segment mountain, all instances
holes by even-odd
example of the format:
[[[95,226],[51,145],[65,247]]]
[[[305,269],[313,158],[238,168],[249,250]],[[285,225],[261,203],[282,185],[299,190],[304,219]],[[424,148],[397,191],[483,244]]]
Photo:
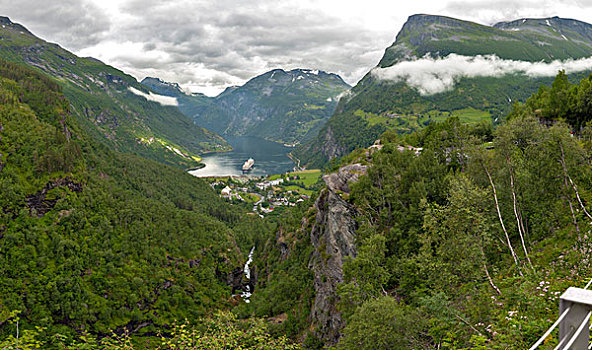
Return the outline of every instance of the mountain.
[[[523,101],[536,91],[541,84],[550,84],[556,72],[540,77],[511,73],[494,76],[446,76],[455,81],[452,88],[434,93],[424,93],[404,79],[383,79],[380,74],[402,63],[418,61],[428,62],[451,57],[459,59],[495,55],[497,59],[525,62],[551,62],[555,60],[577,59],[592,56],[592,25],[575,20],[558,18],[524,19],[487,26],[442,16],[422,15],[412,15],[403,26],[395,41],[385,52],[377,67],[371,71],[351,90],[351,94],[338,105],[336,112],[313,140],[296,148],[293,153],[304,164],[317,167],[326,164],[328,160],[341,157],[358,147],[365,147],[373,143],[383,131],[394,129],[401,133],[408,133],[436,121],[441,121],[450,116],[458,116],[462,121],[473,122],[487,121],[497,123],[508,113],[514,102]],[[588,74],[589,70],[580,73],[570,74],[570,79],[575,82]],[[489,63],[494,60],[481,57],[481,61]],[[447,83],[443,79],[433,81],[439,84]],[[458,69],[466,60],[453,66]],[[426,77],[418,74],[413,78],[422,79]],[[444,69],[439,74],[448,74]]]
[[[194,120],[206,110],[214,106],[215,104],[215,99],[200,93],[189,93],[185,91],[176,83],[172,83],[166,82],[158,78],[146,77],[141,82],[141,84],[145,85],[151,90],[161,95],[165,96],[174,97],[178,102],[178,107],[181,112]]]
[[[297,144],[314,136],[325,122],[333,113],[338,101],[338,97],[350,88],[338,75],[315,70],[297,69],[287,71],[275,69],[250,80],[242,86],[230,87],[213,99],[200,94],[187,95],[175,84],[167,83],[155,78],[145,78],[142,83],[160,93],[178,98],[179,107],[185,114],[194,118],[197,124],[222,135],[233,136],[255,136],[282,143]]]
[[[591,224],[592,176],[592,103],[592,74],[576,84],[568,82],[565,73],[558,73],[551,88],[543,87],[523,104],[516,104],[505,120],[494,130],[478,124],[463,123],[456,117],[433,123],[413,133],[401,136],[392,131],[383,133],[378,143],[342,158],[333,171],[323,176],[325,186],[314,196],[315,203],[295,208],[279,224],[276,236],[271,238],[252,266],[261,266],[258,288],[249,305],[254,315],[267,315],[272,320],[283,320],[278,331],[303,339],[308,348],[369,349],[529,349],[540,339],[549,350],[565,340],[545,333],[557,318],[560,296],[570,287],[589,289],[590,283],[590,230],[581,228]]]
[[[165,98],[152,92],[132,77],[95,59],[78,57],[57,45],[45,42],[32,34],[21,25],[13,23],[7,17],[0,17],[0,57],[29,65],[53,77],[63,87],[64,93],[71,103],[73,114],[79,118],[80,123],[88,133],[113,149],[134,153],[153,159],[184,167],[197,165],[198,155],[203,152],[225,150],[229,149],[227,143],[218,135],[195,125],[192,120],[179,111],[174,98]]]
[[[255,245],[255,236],[269,234],[269,229],[262,221],[223,201],[207,183],[176,167],[170,166],[132,154],[115,151],[88,134],[79,117],[73,115],[73,104],[62,94],[62,86],[52,78],[28,67],[0,59],[0,348],[10,348],[12,343],[28,349],[34,333],[39,336],[36,347],[47,349],[70,348],[113,348],[76,345],[58,346],[55,334],[75,339],[81,332],[102,338],[114,332],[153,335],[160,329],[168,329],[173,320],[196,319],[229,306],[235,281],[241,282],[244,251]],[[14,341],[15,329],[15,316],[20,318],[21,339]]]

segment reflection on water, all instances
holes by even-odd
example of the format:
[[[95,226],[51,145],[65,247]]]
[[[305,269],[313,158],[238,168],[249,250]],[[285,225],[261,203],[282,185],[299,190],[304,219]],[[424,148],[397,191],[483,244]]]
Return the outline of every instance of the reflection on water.
[[[294,164],[287,155],[292,149],[279,144],[255,137],[231,137],[226,139],[233,147],[233,151],[229,152],[209,154],[202,157],[202,161],[206,166],[201,169],[190,171],[190,174],[198,177],[219,176],[242,175],[241,167],[248,158],[253,158],[255,161],[255,166],[249,175],[260,176],[281,173],[293,170]]]

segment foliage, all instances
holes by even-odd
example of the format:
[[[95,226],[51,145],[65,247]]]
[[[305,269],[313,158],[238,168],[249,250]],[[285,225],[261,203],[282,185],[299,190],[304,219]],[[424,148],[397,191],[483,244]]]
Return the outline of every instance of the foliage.
[[[319,129],[332,114],[337,104],[337,96],[350,88],[339,76],[322,72],[314,73],[308,70],[298,69],[287,71],[276,69],[251,79],[242,86],[229,88],[215,98],[210,98],[197,94],[187,95],[175,84],[165,83],[153,78],[146,78],[142,83],[166,95],[177,97],[180,103],[179,108],[186,115],[195,119],[197,124],[224,135],[238,135],[255,136],[282,143],[297,144],[307,140],[314,136]]]
[[[293,152],[303,165],[322,168],[332,159],[342,157],[357,148],[370,146],[384,130],[390,129],[402,134],[412,133],[432,123],[439,122],[451,116],[455,116],[474,122],[486,121],[498,125],[513,108],[513,104],[523,102],[542,85],[550,85],[553,81],[553,77],[533,77],[520,74],[508,74],[497,77],[460,77],[454,80],[454,89],[435,94],[423,95],[403,82],[383,80],[369,72],[351,91],[347,97],[341,99],[334,114],[316,136],[308,142],[297,147]],[[544,20],[529,20],[526,24],[514,23],[512,28],[523,26],[519,31],[505,30],[504,26],[492,27],[440,16],[418,15],[411,17],[401,30],[392,46],[387,49],[378,67],[385,68],[402,61],[425,57],[445,57],[451,53],[468,56],[494,54],[501,58],[534,62],[548,59],[570,59],[587,57],[592,54],[590,48],[565,39],[555,31],[548,31],[549,27]],[[575,21],[552,18],[553,26],[562,30],[561,35],[590,43],[589,25]],[[589,112],[589,93],[582,92],[580,99],[582,103],[572,105],[580,111],[570,115],[576,120],[568,122],[577,127],[584,124],[580,119]],[[578,81],[589,75],[589,71],[569,74],[570,81]],[[556,103],[561,103],[562,97],[557,95]]]
[[[147,158],[183,168],[194,167],[198,165],[193,156],[205,151],[217,151],[230,149],[221,137],[194,124],[192,119],[184,115],[175,106],[164,106],[129,91],[130,86],[148,95],[149,91],[132,77],[95,59],[78,57],[55,44],[48,43],[36,37],[20,25],[12,23],[1,28],[0,57],[7,60],[27,65],[50,76],[43,79],[61,87],[68,100],[70,115],[77,120],[77,125],[96,141],[116,150],[135,153]],[[186,156],[180,155],[172,149],[177,149]]]
[[[251,319],[244,321],[238,320],[231,312],[218,312],[211,318],[201,319],[198,323],[193,325],[187,321],[180,324],[174,322],[167,332],[159,335],[158,339],[149,339],[144,342],[133,338],[126,332],[119,334],[114,333],[101,339],[87,333],[74,337],[57,334],[53,345],[44,335],[45,329],[38,327],[34,330],[27,330],[17,339],[13,335],[0,342],[0,349],[4,350],[17,349],[40,349],[55,345],[58,349],[71,350],[93,350],[97,349],[116,350],[130,350],[148,348],[165,350],[214,349],[272,350],[277,349],[302,349],[299,345],[292,343],[284,337],[272,337],[268,331],[266,324],[262,319]]]
[[[349,198],[362,214],[358,236],[358,256],[344,264],[345,281],[339,290],[344,314],[348,321],[341,344],[346,348],[361,347],[364,332],[372,338],[372,323],[385,318],[384,314],[373,316],[366,310],[381,300],[401,300],[410,313],[418,313],[430,321],[416,327],[412,333],[433,346],[455,349],[477,347],[496,348],[523,348],[534,342],[548,326],[546,319],[555,319],[557,295],[567,286],[582,283],[575,276],[588,266],[589,232],[583,233],[590,220],[585,214],[590,199],[591,179],[589,156],[564,124],[544,125],[531,115],[541,115],[532,106],[553,106],[551,115],[565,114],[564,120],[573,120],[573,106],[578,104],[577,100],[566,103],[560,98],[549,103],[552,94],[539,93],[515,109],[511,118],[494,132],[493,150],[480,146],[489,136],[452,120],[428,128],[405,139],[424,148],[419,156],[396,150],[400,138],[384,136],[382,150],[373,155],[371,169],[354,186]],[[564,91],[571,88],[561,72],[552,89]],[[405,338],[405,332],[394,331],[400,336],[390,344]],[[504,235],[505,230],[514,251],[512,255]],[[567,261],[579,263],[566,268]],[[408,345],[393,345],[400,348],[413,347]],[[557,341],[551,338],[549,346]]]
[[[573,127],[576,132],[580,132],[587,123],[591,121],[592,111],[592,75],[583,79],[577,84],[571,84],[563,70],[556,77],[550,88],[547,86],[541,86],[536,94],[523,105],[517,106],[507,118],[514,118],[526,115],[534,115],[550,122],[559,121],[564,121]]]
[[[227,285],[227,274],[243,260],[241,252],[250,249],[249,242],[264,241],[273,227],[226,204],[205,182],[182,171],[135,155],[116,152],[90,137],[70,113],[70,104],[53,81],[30,69],[0,60],[0,138],[0,304],[3,310],[19,310],[21,341],[43,341],[54,347],[54,335],[72,336],[83,331],[94,336],[103,336],[111,332],[150,333],[178,319],[197,319],[219,308],[229,307],[230,289]],[[0,318],[0,339],[11,339],[16,335],[13,315]]]
[[[397,303],[393,297],[384,297],[373,299],[361,306],[351,318],[348,324],[344,330],[344,334],[340,344],[340,348],[349,349],[400,349],[423,348],[421,338],[415,335],[416,330],[421,329],[422,317],[412,309],[402,304]]]

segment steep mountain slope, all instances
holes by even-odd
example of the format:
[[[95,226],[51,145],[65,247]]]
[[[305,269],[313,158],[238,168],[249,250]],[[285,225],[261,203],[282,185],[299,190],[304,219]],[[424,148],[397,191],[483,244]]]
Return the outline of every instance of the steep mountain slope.
[[[402,136],[393,131],[385,132],[376,145],[344,157],[338,171],[324,176],[326,188],[319,193],[314,206],[295,208],[299,215],[285,215],[277,233],[265,247],[265,261],[258,261],[261,284],[249,307],[252,314],[285,319],[278,330],[306,339],[307,346],[318,349],[337,343],[336,349],[526,349],[533,345],[558,317],[558,298],[569,287],[583,287],[590,281],[592,241],[587,226],[591,225],[592,177],[592,128],[588,123],[577,136],[569,131],[592,120],[592,75],[572,86],[563,74],[558,74],[550,88],[543,87],[523,104],[518,104],[495,131],[473,124],[463,123],[456,117],[432,124],[414,133]],[[555,348],[560,340],[556,331],[545,339],[543,349]]]
[[[242,86],[228,88],[217,97],[210,99],[202,95],[186,95],[174,84],[166,83],[154,78],[145,78],[142,83],[166,95],[177,97],[180,103],[179,107],[185,114],[194,118],[197,124],[223,135],[235,135],[257,136],[273,141],[291,144],[297,144],[314,136],[327,119],[332,115],[338,100],[338,96],[351,88],[338,75],[321,71],[298,69],[287,71],[276,69],[251,79]]]
[[[71,114],[70,103],[61,92],[61,87],[53,79],[27,67],[0,59],[0,341],[2,347],[15,345],[7,337],[15,334],[14,315],[20,316],[21,347],[27,340],[27,332],[36,328],[46,345],[41,348],[57,349],[55,334],[75,336],[89,332],[95,335],[109,335],[110,331],[155,334],[157,328],[171,324],[172,320],[194,319],[228,305],[232,289],[227,284],[227,275],[245,259],[241,252],[255,244],[252,239],[269,231],[262,221],[248,216],[227,204],[203,181],[187,174],[183,170],[127,153],[114,151],[86,134],[77,119]]]
[[[513,60],[523,62],[549,62],[556,60],[576,59],[592,56],[592,25],[574,20],[554,17],[546,19],[522,19],[510,22],[499,23],[491,27],[441,16],[414,15],[404,24],[395,41],[385,52],[377,67],[370,72],[352,89],[349,97],[341,101],[335,113],[317,136],[307,144],[298,148],[292,153],[310,166],[321,166],[331,159],[343,156],[355,148],[369,146],[385,130],[394,129],[402,133],[411,132],[432,122],[445,119],[450,116],[457,116],[468,122],[490,121],[497,122],[508,113],[515,101],[523,101],[542,84],[550,84],[553,76],[537,77],[512,73],[496,76],[454,76],[453,88],[433,93],[422,93],[402,79],[383,79],[377,73],[401,63],[409,62],[423,58],[427,61],[448,57],[452,54],[473,57],[480,55],[496,55],[498,59]],[[570,75],[571,80],[576,81],[587,75],[586,71]],[[418,74],[418,79],[426,78]]]
[[[5,17],[0,17],[0,57],[32,66],[57,79],[72,104],[72,110],[88,133],[117,150],[136,153],[146,157],[185,167],[197,165],[197,155],[202,152],[228,149],[226,142],[219,136],[195,125],[192,120],[184,115],[176,108],[174,99],[167,100],[153,94],[132,77],[95,59],[78,57],[54,44],[48,43],[36,37],[19,24],[15,24]]]
[[[146,77],[141,82],[141,83],[160,95],[172,97],[176,98],[178,102],[178,108],[187,116],[195,120],[199,115],[203,114],[205,110],[214,106],[215,102],[215,98],[209,97],[200,93],[187,93],[176,83],[172,83],[166,82],[158,78]]]

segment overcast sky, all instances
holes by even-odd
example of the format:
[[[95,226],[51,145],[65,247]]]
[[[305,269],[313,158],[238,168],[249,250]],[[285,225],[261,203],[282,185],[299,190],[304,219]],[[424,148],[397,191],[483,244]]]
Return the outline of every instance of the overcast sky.
[[[171,82],[177,82],[189,90],[214,95],[230,85],[242,84],[248,79],[272,69],[314,68],[340,74],[349,84],[354,84],[379,61],[386,47],[390,45],[409,15],[420,13],[447,15],[484,24],[526,17],[548,17],[556,15],[592,23],[592,0],[455,0],[418,0],[408,1],[386,0],[76,0],[0,0],[0,13],[23,25],[43,39],[57,43],[80,56],[91,56],[125,71],[140,80],[147,76],[155,76]]]

